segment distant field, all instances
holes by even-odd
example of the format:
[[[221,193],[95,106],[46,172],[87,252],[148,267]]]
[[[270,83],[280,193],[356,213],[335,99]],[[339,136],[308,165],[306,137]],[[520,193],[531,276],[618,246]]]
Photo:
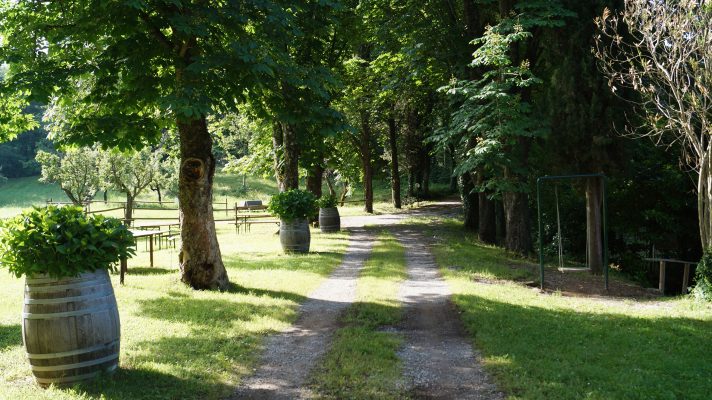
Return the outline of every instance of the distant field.
[[[6,218],[16,215],[26,208],[45,205],[47,200],[60,201],[69,201],[57,184],[45,184],[38,181],[38,177],[29,177],[8,180],[5,184],[0,185],[0,218]],[[278,190],[274,180],[248,176],[243,187],[243,177],[238,175],[216,174],[214,188],[214,202],[221,203],[227,202],[229,207],[244,200],[261,200],[266,203]],[[389,182],[382,180],[374,181],[374,208],[376,213],[387,213],[395,211],[390,202],[391,192]],[[363,192],[360,185],[355,187],[347,200],[356,202],[349,202],[339,209],[342,215],[358,215],[363,214]],[[148,201],[158,201],[157,194],[150,190],[139,196],[139,200]],[[121,193],[110,191],[107,200],[119,202],[125,201],[125,197]],[[91,209],[100,211],[104,206],[96,203]],[[175,201],[175,197],[163,196],[163,201]],[[95,199],[103,200],[103,193],[99,192]],[[443,191],[443,187],[437,186],[433,190]],[[113,211],[110,215],[119,216],[120,212]],[[325,185],[324,193],[329,192]],[[222,208],[218,204],[215,208]],[[111,204],[105,207],[110,208]]]

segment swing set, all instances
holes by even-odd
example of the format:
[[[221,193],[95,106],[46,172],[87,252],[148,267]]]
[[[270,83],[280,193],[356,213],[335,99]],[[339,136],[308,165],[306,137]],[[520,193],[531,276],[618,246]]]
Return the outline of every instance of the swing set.
[[[540,286],[543,291],[544,285],[544,276],[545,272],[544,263],[543,223],[542,219],[541,200],[541,193],[544,183],[549,182],[569,181],[579,179],[598,178],[602,180],[602,233],[603,237],[602,250],[602,255],[604,270],[604,281],[605,289],[608,290],[609,286],[608,248],[607,247],[607,177],[603,174],[580,174],[578,175],[548,176],[539,177],[537,180],[537,199],[538,221],[539,243]],[[588,268],[564,268],[561,223],[559,206],[558,185],[556,183],[554,190],[556,205],[557,228],[558,242],[558,252],[559,270],[564,271],[579,270],[583,271],[590,270],[588,255],[588,234],[587,239],[586,264]]]

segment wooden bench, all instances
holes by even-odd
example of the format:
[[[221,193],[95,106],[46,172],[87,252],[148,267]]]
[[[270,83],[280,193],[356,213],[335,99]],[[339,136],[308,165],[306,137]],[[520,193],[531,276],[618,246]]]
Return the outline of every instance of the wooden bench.
[[[645,258],[644,261],[655,262],[659,262],[659,290],[661,294],[665,295],[666,272],[667,264],[684,265],[682,288],[682,293],[686,294],[688,289],[690,274],[690,266],[697,263],[690,261],[685,261],[673,259],[657,258]]]

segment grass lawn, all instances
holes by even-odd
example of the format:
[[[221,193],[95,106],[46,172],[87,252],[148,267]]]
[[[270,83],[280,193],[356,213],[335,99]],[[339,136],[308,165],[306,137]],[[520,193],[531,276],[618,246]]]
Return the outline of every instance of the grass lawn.
[[[400,361],[396,355],[402,339],[394,333],[385,331],[381,328],[397,325],[402,318],[402,310],[397,297],[400,285],[406,278],[405,253],[401,244],[390,234],[381,233],[369,259],[366,263],[357,283],[357,300],[347,311],[341,320],[343,327],[336,332],[333,346],[312,378],[312,384],[316,392],[322,397],[328,399],[394,399],[401,398],[399,383],[401,379]]]
[[[273,226],[255,226],[250,234],[235,235],[234,229],[227,226],[219,228],[221,249],[233,287],[226,293],[190,290],[179,281],[176,249],[161,250],[157,255],[154,269],[147,268],[148,256],[140,242],[138,256],[129,261],[129,273],[126,278],[126,286],[120,288],[117,275],[112,275],[122,323],[122,336],[120,369],[113,378],[99,380],[91,384],[68,389],[40,389],[34,384],[24,352],[20,327],[23,296],[23,280],[14,278],[5,271],[0,271],[0,287],[4,288],[0,301],[0,399],[217,399],[229,394],[232,388],[255,364],[264,336],[289,326],[295,318],[297,306],[340,262],[348,240],[347,234],[324,234],[312,231],[312,253],[304,256],[283,255]]]
[[[709,399],[712,389],[712,307],[684,297],[641,301],[625,299],[578,297],[544,294],[515,280],[530,279],[526,271],[511,268],[512,263],[521,262],[500,249],[480,244],[469,235],[463,235],[461,223],[454,221],[419,221],[438,240],[433,249],[438,265],[452,288],[455,302],[475,345],[483,354],[485,367],[493,374],[498,384],[513,399]]]

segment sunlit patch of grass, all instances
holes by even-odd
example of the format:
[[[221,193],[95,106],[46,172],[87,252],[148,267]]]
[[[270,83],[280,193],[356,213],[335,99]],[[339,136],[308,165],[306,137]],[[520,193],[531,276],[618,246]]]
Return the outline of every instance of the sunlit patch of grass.
[[[402,317],[402,311],[397,295],[401,283],[406,277],[404,249],[391,234],[381,234],[370,258],[366,263],[358,281],[356,302],[347,311],[342,319],[343,327],[337,331],[332,347],[311,379],[316,392],[323,398],[336,399],[394,399],[401,398],[399,383],[401,379],[400,361],[397,356],[397,351],[401,344],[401,339],[397,334],[379,330],[398,324]]]
[[[312,253],[305,255],[283,255],[274,226],[255,226],[251,233],[237,235],[230,226],[219,227],[219,241],[232,286],[227,292],[195,291],[180,283],[176,249],[161,249],[155,256],[155,274],[148,265],[148,255],[142,241],[136,258],[129,260],[125,286],[120,286],[116,274],[112,276],[122,323],[121,368],[114,376],[68,389],[41,389],[34,384],[22,344],[20,324],[24,282],[0,270],[0,285],[4,293],[0,300],[0,399],[217,399],[228,395],[243,376],[251,371],[258,357],[264,336],[283,329],[295,320],[298,306],[340,262],[348,241],[347,233],[325,235],[312,230]]]

